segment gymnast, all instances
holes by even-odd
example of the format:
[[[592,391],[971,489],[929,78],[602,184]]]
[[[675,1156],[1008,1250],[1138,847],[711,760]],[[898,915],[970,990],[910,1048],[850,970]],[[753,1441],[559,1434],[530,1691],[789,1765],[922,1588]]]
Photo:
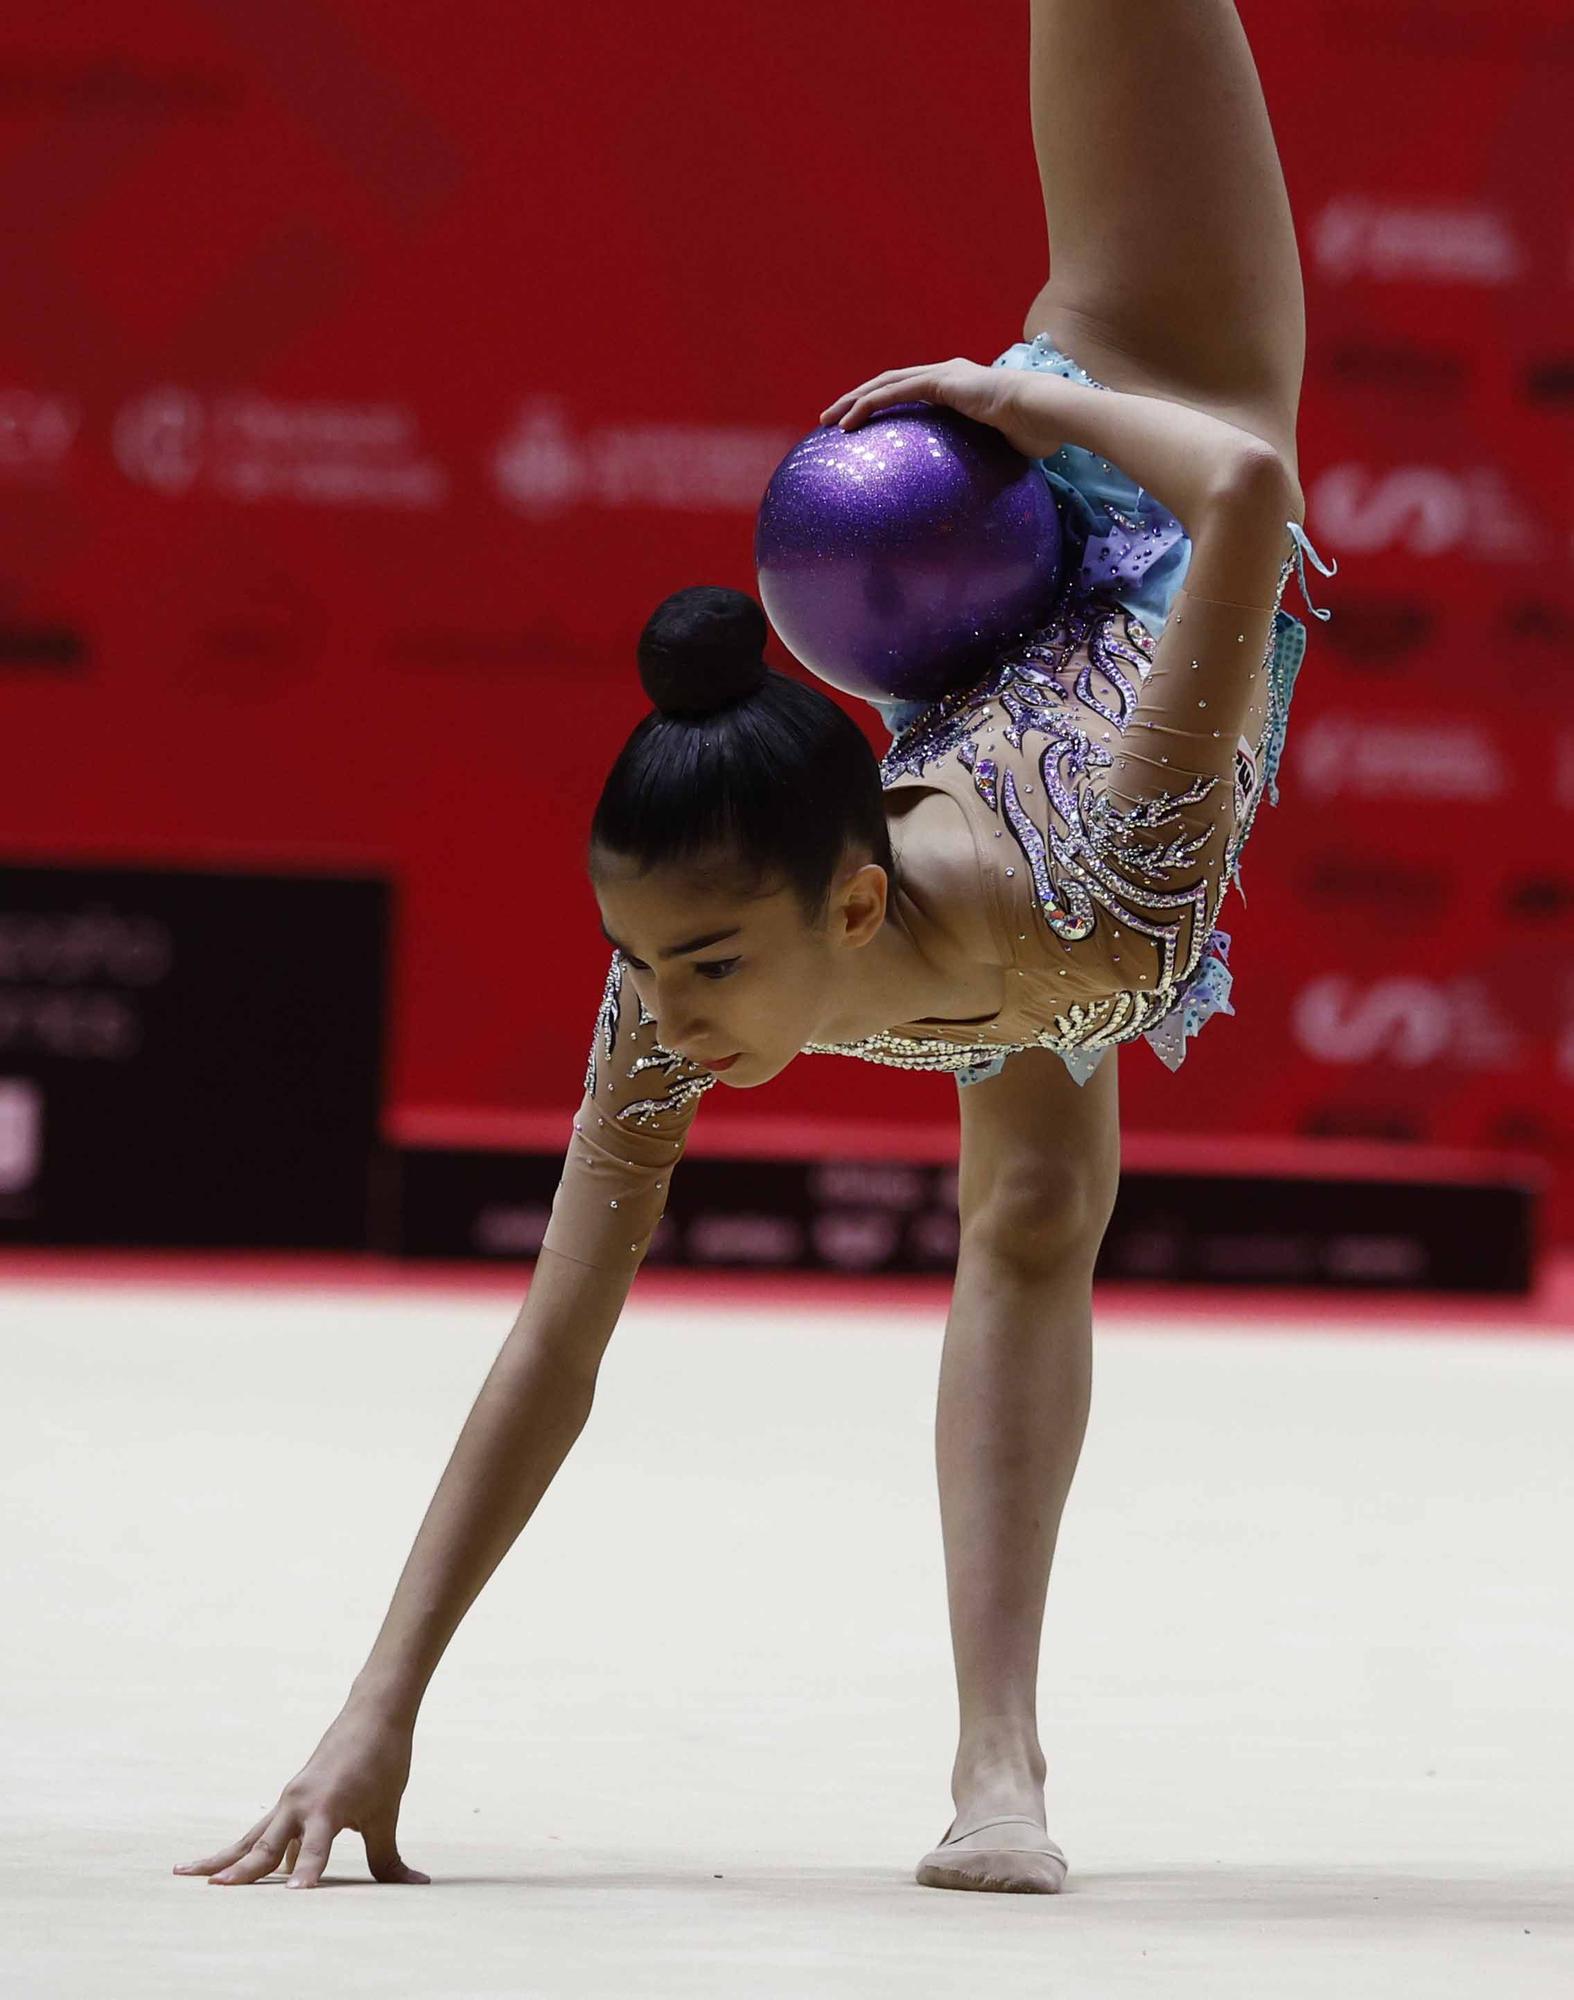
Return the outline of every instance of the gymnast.
[[[953,1073],[960,1093],[959,1249],[940,1372],[935,1442],[958,1707],[950,1826],[915,1869],[926,1887],[1055,1894],[1068,1864],[1048,1829],[1037,1707],[1040,1640],[1051,1564],[1090,1409],[1092,1274],[1120,1178],[1117,1048],[1141,1038],[1173,1070],[1206,1020],[1230,1007],[1229,934],[1217,922],[1263,791],[1271,796],[1306,629],[1279,607],[1289,576],[1309,553],[1295,443],[1305,336],[1301,272],[1286,189],[1252,54],[1232,0],[1147,0],[1138,8],[1030,0],[1030,112],[1053,262],[1016,342],[987,367],[962,358],[885,368],[833,400],[820,419],[852,430],[892,403],[938,403],[998,429],[1053,485],[1071,547],[1052,619],[971,683],[930,702],[877,703],[892,742],[880,760],[850,713],[821,689],[765,667],[766,617],[748,592],[699,584],[665,598],[643,629],[637,659],[652,707],[617,754],[590,823],[589,878],[612,953],[560,1183],[526,1302],[467,1419],[365,1666],[311,1759],[243,1837],[181,1871],[247,1884],[281,1866],[316,1884],[339,1829],[358,1830],[377,1880],[426,1881],[400,1858],[395,1834],[419,1702],[451,1635],[533,1512],[588,1418],[601,1360],[666,1201],[699,1100],[714,1087],[756,1090],[805,1053]]]

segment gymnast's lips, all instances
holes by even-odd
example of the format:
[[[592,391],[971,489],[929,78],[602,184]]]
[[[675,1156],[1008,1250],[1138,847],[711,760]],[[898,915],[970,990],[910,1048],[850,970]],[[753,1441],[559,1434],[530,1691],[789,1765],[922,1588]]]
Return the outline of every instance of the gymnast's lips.
[[[723,1059],[704,1062],[702,1066],[713,1071],[719,1072],[731,1067],[738,1059],[738,1052]]]

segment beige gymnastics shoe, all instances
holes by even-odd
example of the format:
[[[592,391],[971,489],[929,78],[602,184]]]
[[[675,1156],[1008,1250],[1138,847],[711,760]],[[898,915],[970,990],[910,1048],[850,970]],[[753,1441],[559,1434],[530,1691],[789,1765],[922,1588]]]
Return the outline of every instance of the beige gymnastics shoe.
[[[936,1849],[924,1856],[917,1866],[915,1878],[919,1885],[951,1889],[1050,1894],[1060,1893],[1069,1869],[1063,1852],[1037,1821],[1021,1815],[1007,1815],[962,1828],[952,1827]],[[1020,1826],[1031,1830],[1031,1836],[1001,1837],[970,1848],[959,1844],[986,1829]]]

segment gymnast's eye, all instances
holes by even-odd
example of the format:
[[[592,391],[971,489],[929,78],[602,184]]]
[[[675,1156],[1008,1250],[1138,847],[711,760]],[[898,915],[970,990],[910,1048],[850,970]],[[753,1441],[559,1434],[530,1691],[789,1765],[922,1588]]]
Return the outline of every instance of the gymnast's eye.
[[[720,961],[698,962],[694,968],[708,978],[721,979],[728,977],[741,962],[740,956]],[[648,967],[618,947],[617,956],[622,964],[636,971],[647,971]]]

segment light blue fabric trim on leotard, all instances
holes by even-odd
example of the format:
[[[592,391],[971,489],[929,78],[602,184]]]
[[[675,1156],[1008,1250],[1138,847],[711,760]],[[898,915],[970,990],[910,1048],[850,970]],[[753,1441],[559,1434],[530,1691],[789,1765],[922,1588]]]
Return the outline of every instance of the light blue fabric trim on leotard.
[[[1144,624],[1156,640],[1163,629],[1190,562],[1191,542],[1179,520],[1153,495],[1100,455],[1069,442],[1037,464],[1064,504],[1061,518],[1069,517],[1084,548],[1079,586],[1087,591],[1103,587]],[[1014,343],[991,366],[1049,373],[1095,388],[1106,387],[1041,334],[1034,341]]]
[[[1181,523],[1161,502],[1107,460],[1077,445],[1066,444],[1050,457],[1034,461],[1054,491],[1068,539],[1067,559],[1080,561],[1074,589],[1115,599],[1158,639],[1189,567],[1192,544]],[[1142,1033],[1172,1071],[1184,1060],[1187,1042],[1215,1012],[1231,1014],[1230,934],[1215,927],[1190,978],[1178,989],[1174,1006]],[[1277,774],[1284,747],[1290,702],[1308,641],[1304,624],[1281,608],[1275,615],[1274,640],[1268,663],[1272,694],[1260,782],[1272,804],[1279,804]],[[1042,334],[1030,342],[1016,342],[991,364],[1052,373],[1095,388],[1106,388]],[[1337,575],[1337,565],[1324,564],[1297,522],[1288,521],[1302,597],[1314,616],[1326,622],[1332,612],[1313,606],[1304,574],[1307,555],[1324,577]],[[920,701],[873,702],[894,739],[929,705]],[[1109,1050],[1062,1052],[1062,1059],[1076,1083],[1085,1085]],[[1012,1050],[956,1074],[960,1086],[998,1075]],[[1237,849],[1230,877],[1245,901]]]

